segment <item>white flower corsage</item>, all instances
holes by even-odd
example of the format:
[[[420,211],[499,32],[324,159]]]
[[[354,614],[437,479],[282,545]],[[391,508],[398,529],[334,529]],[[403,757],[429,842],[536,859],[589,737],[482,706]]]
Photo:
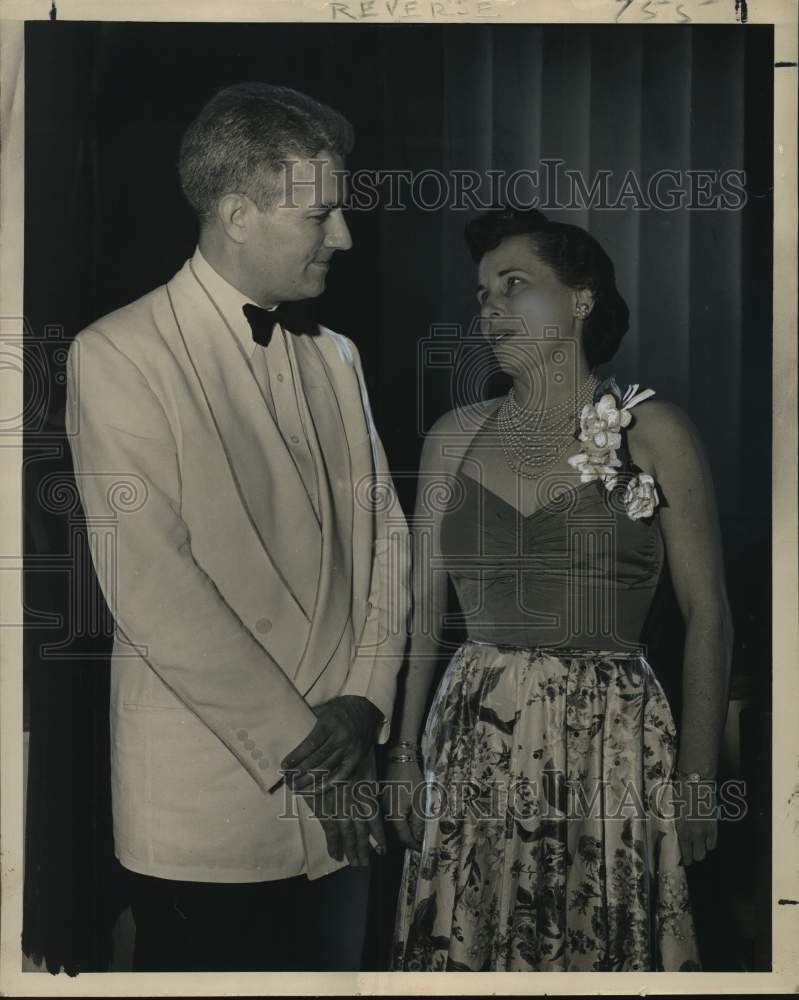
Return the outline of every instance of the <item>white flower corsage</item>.
[[[613,390],[602,394],[598,401],[584,406],[580,416],[580,429],[579,440],[583,446],[580,452],[568,459],[570,465],[580,472],[581,483],[601,480],[609,492],[618,485],[618,470],[624,467],[616,452],[622,445],[622,429],[628,426],[632,419],[631,409],[640,402],[654,395],[654,390],[649,389],[640,392],[637,384],[628,388],[620,402]],[[660,500],[652,476],[645,473],[638,473],[627,484],[623,501],[629,517],[634,520],[651,516]],[[607,384],[618,391],[618,387],[612,379]]]
[[[659,502],[658,494],[653,477],[646,473],[640,473],[632,478],[627,485],[623,501],[629,517],[634,520],[651,516]]]

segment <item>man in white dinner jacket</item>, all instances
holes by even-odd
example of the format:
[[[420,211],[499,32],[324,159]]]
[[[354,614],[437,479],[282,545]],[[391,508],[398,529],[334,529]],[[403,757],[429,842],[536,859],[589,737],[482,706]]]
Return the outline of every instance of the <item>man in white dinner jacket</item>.
[[[80,332],[71,350],[68,377],[68,428],[95,568],[117,626],[112,664],[111,739],[115,851],[132,875],[136,970],[358,969],[364,937],[369,847],[383,845],[379,819],[353,817],[332,792],[372,776],[374,744],[386,739],[405,639],[407,612],[407,531],[371,417],[357,350],[351,341],[311,322],[297,304],[322,294],[333,255],[352,246],[342,209],[341,171],[352,144],[352,127],[338,112],[288,88],[249,83],[226,88],[211,99],[184,134],[180,156],[180,182],[201,226],[197,250],[169,282]],[[103,542],[111,522],[116,533],[111,553]]]

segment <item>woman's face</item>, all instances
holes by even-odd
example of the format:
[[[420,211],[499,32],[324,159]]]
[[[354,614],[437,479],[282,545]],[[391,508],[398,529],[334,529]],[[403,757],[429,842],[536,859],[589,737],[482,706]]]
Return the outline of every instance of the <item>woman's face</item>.
[[[590,301],[590,293],[576,291],[562,284],[551,267],[538,256],[531,241],[524,235],[508,236],[494,249],[484,254],[479,264],[477,297],[480,304],[483,334],[489,342],[501,368],[509,374],[531,371],[547,361],[555,348],[563,349],[571,339],[574,350],[566,351],[574,358],[579,345],[580,323],[575,320],[575,309],[579,301]]]

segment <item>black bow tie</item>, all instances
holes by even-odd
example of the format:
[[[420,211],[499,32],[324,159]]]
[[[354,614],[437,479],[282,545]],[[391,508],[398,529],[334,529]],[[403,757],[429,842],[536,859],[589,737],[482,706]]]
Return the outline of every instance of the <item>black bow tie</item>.
[[[317,326],[310,315],[306,302],[289,302],[278,305],[276,309],[268,310],[249,303],[242,305],[243,312],[251,328],[254,342],[265,347],[269,344],[276,324],[280,324],[284,330],[294,333],[305,333],[311,335],[317,334]]]

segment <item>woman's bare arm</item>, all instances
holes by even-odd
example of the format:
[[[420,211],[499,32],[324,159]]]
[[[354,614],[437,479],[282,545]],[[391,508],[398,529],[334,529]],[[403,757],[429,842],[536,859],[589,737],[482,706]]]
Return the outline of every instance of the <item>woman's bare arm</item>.
[[[421,459],[416,503],[411,533],[413,557],[413,607],[407,671],[397,727],[397,738],[416,745],[420,741],[440,651],[440,638],[447,607],[447,579],[440,545],[443,508],[447,505],[441,501],[453,490],[465,443],[457,415],[454,410],[440,419],[426,435]],[[424,780],[418,761],[392,762],[390,756],[386,779],[386,814],[402,843],[415,851],[421,848],[424,824],[422,803],[417,794]]]
[[[458,448],[457,419],[454,412],[445,415],[431,429],[426,436],[420,464],[417,496],[412,529],[413,575],[413,608],[407,674],[398,727],[398,739],[418,742],[421,733],[439,653],[439,640],[447,607],[447,579],[441,554],[442,498],[455,489],[454,480],[460,464],[459,456],[450,453]]]
[[[675,592],[684,619],[686,634],[683,659],[682,714],[678,767],[684,773],[697,772],[705,778],[715,778],[728,701],[732,642],[732,625],[725,584],[720,532],[711,474],[702,443],[690,420],[679,408],[658,400],[642,405],[629,440],[634,461],[653,474],[667,502],[660,507],[660,519]],[[698,860],[705,854],[696,844],[692,855]],[[642,450],[645,457],[635,457]]]

